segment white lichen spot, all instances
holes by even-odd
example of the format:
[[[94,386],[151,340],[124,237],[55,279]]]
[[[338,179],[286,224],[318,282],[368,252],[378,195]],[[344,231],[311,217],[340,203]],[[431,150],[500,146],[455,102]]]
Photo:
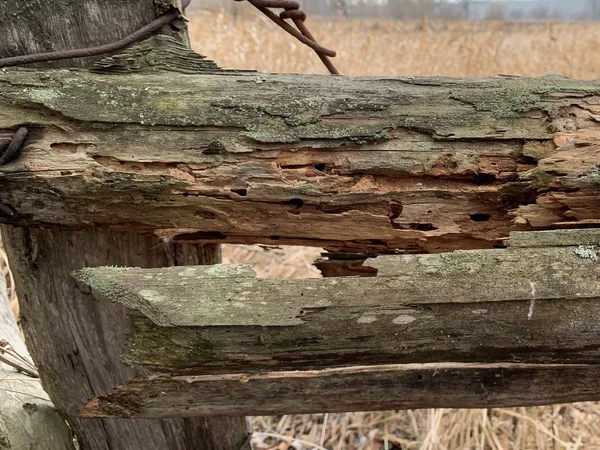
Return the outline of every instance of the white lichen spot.
[[[60,96],[56,91],[48,89],[37,89],[29,91],[29,97],[31,101],[42,103],[56,99]]]
[[[599,261],[600,257],[598,256],[598,252],[594,246],[590,246],[580,245],[575,251],[576,254],[582,258],[589,259],[592,261]]]
[[[139,296],[147,300],[152,303],[160,303],[165,301],[166,297],[154,290],[140,290],[138,293]]]
[[[178,276],[181,277],[195,277],[199,279],[204,278],[201,276],[197,276],[197,270],[194,268],[190,267],[186,267],[186,268],[179,271],[178,272]]]
[[[377,321],[377,317],[375,316],[368,316],[364,315],[366,316],[362,316],[357,319],[357,323],[361,324],[365,324],[372,323]]]
[[[533,315],[535,304],[535,299],[531,299],[528,313],[527,317],[530,321]]]
[[[474,309],[476,310],[472,310],[472,313],[476,315],[488,314],[488,309]]]
[[[392,321],[394,324],[403,325],[411,323],[415,321],[417,319],[413,316],[407,315],[399,315]]]
[[[531,298],[529,310],[527,316],[528,320],[531,320],[534,311],[536,294],[536,287],[534,282],[530,282],[531,292]]]
[[[143,275],[145,276],[142,278],[147,279],[149,280],[154,278],[154,276],[152,275]]]

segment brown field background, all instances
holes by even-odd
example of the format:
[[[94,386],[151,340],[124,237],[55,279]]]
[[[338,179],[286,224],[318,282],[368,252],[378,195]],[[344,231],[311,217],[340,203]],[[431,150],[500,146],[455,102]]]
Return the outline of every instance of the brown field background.
[[[341,74],[356,76],[364,75],[486,77],[502,74],[529,76],[538,76],[551,71],[572,78],[592,79],[600,77],[600,24],[592,22],[516,22],[413,21],[336,20],[327,22],[310,17],[306,23],[322,45],[337,51],[338,55],[334,60]],[[266,72],[313,73],[326,74],[326,70],[313,52],[262,16],[253,13],[248,5],[247,14],[235,17],[222,12],[198,12],[191,16],[190,33],[194,49],[226,68],[253,69]]]
[[[536,76],[553,71],[572,78],[599,78],[600,71],[600,23],[540,23],[421,21],[417,22],[354,20],[336,20],[328,22],[310,18],[307,24],[322,44],[339,52],[335,62],[342,74],[353,75],[487,77],[502,74],[526,76]],[[255,433],[252,442],[255,449],[286,450],[330,449],[335,450],[467,450],[471,449],[512,450],[538,449],[543,450],[600,450],[600,403],[582,403],[547,407],[480,410],[456,410],[446,409],[336,414],[323,414],[250,418]],[[234,17],[225,13],[194,12],[190,18],[190,36],[194,50],[215,60],[221,67],[258,70],[264,72],[327,73],[315,54],[248,7],[248,12]],[[311,265],[321,250],[292,247],[272,248],[226,245],[223,249],[224,262],[254,262],[260,277],[317,277],[320,273]],[[0,241],[0,272],[10,276]],[[16,310],[16,295],[11,291]]]

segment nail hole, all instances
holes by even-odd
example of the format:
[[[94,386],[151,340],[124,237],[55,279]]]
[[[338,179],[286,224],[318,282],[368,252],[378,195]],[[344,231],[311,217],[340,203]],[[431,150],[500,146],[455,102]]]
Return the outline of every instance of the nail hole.
[[[470,214],[470,217],[472,221],[479,222],[484,222],[490,220],[491,216],[492,215],[480,213],[473,213],[475,214]]]
[[[303,200],[299,198],[293,198],[283,203],[286,204],[293,205],[297,207],[297,208],[301,208],[303,205]]]
[[[432,231],[438,229],[433,224],[429,223],[412,223],[407,226],[411,229],[421,231]]]
[[[482,185],[486,184],[490,184],[496,181],[496,176],[491,174],[479,173],[475,175],[475,179],[476,183]]]

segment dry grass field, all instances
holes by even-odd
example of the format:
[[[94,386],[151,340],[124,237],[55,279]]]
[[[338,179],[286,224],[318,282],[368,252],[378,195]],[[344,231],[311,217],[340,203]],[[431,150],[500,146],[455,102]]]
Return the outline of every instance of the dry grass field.
[[[344,75],[426,75],[484,77],[502,74],[536,76],[551,71],[575,78],[600,78],[600,24],[461,22],[412,22],[339,21],[325,22],[309,18],[308,26],[321,43],[338,51],[335,63]],[[600,404],[585,403],[547,407],[482,410],[432,410],[264,417],[250,418],[256,432],[252,441],[255,449],[286,450],[394,450],[420,449],[425,450],[524,450],[528,449],[551,450],[600,449]],[[191,17],[190,29],[193,47],[224,67],[254,69],[266,72],[326,73],[318,58],[309,50],[263,18],[249,12],[246,16],[231,17],[222,12],[210,13],[196,12]],[[258,246],[224,246],[224,262],[256,262],[260,277],[314,277],[320,275],[311,264],[319,254],[319,249],[292,248],[268,249]],[[0,242],[0,274],[8,272]]]
[[[338,20],[326,22],[310,17],[307,24],[320,43],[337,51],[338,55],[334,60],[341,74],[356,76],[363,75],[486,77],[502,74],[536,76],[552,71],[573,78],[600,78],[600,24],[592,22],[578,23],[536,22],[532,23],[439,21],[417,22],[359,20]],[[267,19],[253,13],[249,6],[247,16],[233,17],[221,12],[198,12],[191,16],[190,33],[194,50],[215,60],[222,67],[259,70],[264,72],[327,73],[325,69],[312,51],[285,33]]]

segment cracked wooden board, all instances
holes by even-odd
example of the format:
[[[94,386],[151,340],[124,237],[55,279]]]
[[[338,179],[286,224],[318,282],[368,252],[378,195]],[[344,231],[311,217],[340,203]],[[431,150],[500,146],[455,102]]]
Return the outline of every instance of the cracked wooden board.
[[[545,248],[511,248],[500,250],[458,251],[436,255],[381,256],[364,263],[379,270],[376,277],[350,277],[294,280],[258,279],[250,267],[241,265],[145,269],[123,268],[94,268],[81,270],[75,275],[95,293],[134,310],[130,315],[133,329],[124,358],[128,363],[163,372],[203,374],[244,371],[312,369],[359,364],[456,362],[600,363],[600,263],[594,246],[557,246]]]
[[[93,399],[78,412],[85,417],[125,417],[152,418],[231,415],[256,415],[428,408],[482,408],[545,405],[549,404],[600,400],[600,393],[597,388],[600,366],[594,365],[518,364],[447,364],[382,365],[308,371],[274,372],[255,374],[240,373],[227,375],[179,376],[158,375],[132,380],[129,384],[117,387],[113,393]]]
[[[129,69],[120,66],[118,75],[100,71],[7,71],[0,73],[0,137],[9,135],[18,125],[29,124],[32,135],[20,159],[0,169],[0,200],[14,215],[2,214],[0,221],[20,225],[56,225],[73,229],[100,226],[151,233],[177,241],[291,244],[371,250],[406,249],[431,252],[499,246],[511,231],[590,226],[600,223],[599,145],[600,82],[559,79],[474,79],[366,78],[217,72],[179,73],[177,58],[189,69],[194,58],[167,51],[171,60],[156,73],[126,73]]]

